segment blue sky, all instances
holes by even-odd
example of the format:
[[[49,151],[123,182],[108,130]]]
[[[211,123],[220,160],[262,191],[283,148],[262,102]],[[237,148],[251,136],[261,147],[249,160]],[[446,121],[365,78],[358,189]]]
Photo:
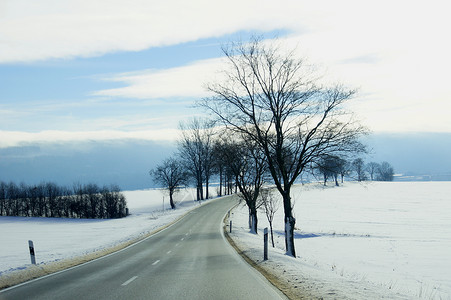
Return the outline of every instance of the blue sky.
[[[451,26],[445,1],[380,1],[371,4],[360,1],[281,1],[154,1],[131,0],[123,1],[66,0],[62,1],[3,0],[0,4],[0,147],[7,147],[34,141],[66,141],[134,138],[149,140],[172,140],[176,138],[178,121],[203,112],[192,107],[194,100],[207,95],[202,85],[212,78],[221,65],[221,44],[238,39],[246,40],[251,34],[262,34],[269,39],[277,36],[287,48],[297,47],[300,56],[304,56],[317,65],[330,81],[337,81],[359,89],[359,95],[350,107],[369,128],[376,132],[451,132],[451,124],[448,120],[451,94],[447,77],[451,65],[449,55],[451,48],[447,40]]]

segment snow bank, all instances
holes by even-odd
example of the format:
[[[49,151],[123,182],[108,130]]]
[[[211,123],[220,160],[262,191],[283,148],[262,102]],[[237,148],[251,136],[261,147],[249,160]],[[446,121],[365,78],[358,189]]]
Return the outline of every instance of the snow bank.
[[[279,209],[275,218],[275,233],[276,249],[269,248],[270,261],[262,262],[263,253],[262,246],[263,227],[270,227],[263,213],[259,212],[259,232],[257,236],[250,233],[247,227],[248,222],[247,209],[242,206],[234,210],[231,218],[235,229],[231,236],[243,250],[261,266],[270,270],[278,277],[289,280],[292,289],[296,289],[315,297],[349,299],[378,298],[407,299],[417,297],[425,299],[451,299],[451,261],[448,256],[451,251],[451,202],[449,195],[451,188],[451,182],[396,182],[378,183],[348,183],[340,187],[323,187],[319,185],[299,186],[293,189],[293,197],[296,203],[294,213],[297,220],[296,240],[297,260],[284,255],[283,216],[283,207]]]

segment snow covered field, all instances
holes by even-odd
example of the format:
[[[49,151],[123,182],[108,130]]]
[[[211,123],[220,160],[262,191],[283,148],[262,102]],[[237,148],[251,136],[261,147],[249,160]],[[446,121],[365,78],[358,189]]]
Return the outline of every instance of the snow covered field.
[[[171,211],[167,195],[163,212],[163,194],[161,190],[151,190],[129,191],[122,192],[126,197],[131,216],[122,219],[102,220],[71,219],[11,217],[0,217],[0,277],[15,270],[24,269],[30,266],[30,258],[28,246],[28,240],[33,240],[36,254],[36,263],[46,263],[83,255],[104,249],[133,240],[175,220],[180,216],[199,204],[193,201],[195,195],[192,189],[183,190],[175,196],[179,203],[176,210]]]
[[[451,299],[451,182],[376,182],[372,183],[347,183],[339,187],[323,187],[318,184],[295,187],[292,194],[295,198],[296,235],[297,260],[284,255],[283,210],[281,206],[275,217],[276,249],[269,248],[270,261],[259,264],[272,270],[296,286],[302,286],[313,295],[318,295],[325,298],[374,299],[383,297],[405,299],[419,298],[424,299]],[[259,211],[259,232],[257,236],[249,233],[247,226],[247,208],[240,205],[234,212],[231,218],[235,229],[231,235],[239,246],[246,249],[245,253],[254,259],[262,260],[262,244],[263,228],[269,226],[264,213]]]
[[[278,277],[289,280],[293,287],[301,287],[312,295],[320,296],[326,299],[378,299],[383,297],[393,299],[451,299],[451,208],[451,182],[401,182],[379,183],[347,183],[339,187],[323,187],[317,184],[295,187],[293,193],[297,223],[296,240],[297,260],[284,255],[283,212],[282,206],[275,217],[276,249],[269,249],[269,261],[262,263],[262,244],[263,228],[268,226],[265,216],[259,211],[259,235],[250,234],[247,225],[247,209],[241,205],[232,213],[233,229],[232,236],[245,253],[276,273]],[[34,240],[37,262],[42,264],[87,254],[135,239],[171,222],[195,206],[193,190],[185,190],[176,196],[180,202],[176,211],[170,211],[166,195],[165,211],[163,211],[163,194],[158,190],[124,191],[132,215],[124,219],[108,220],[48,219],[42,218],[0,217],[0,277],[30,266],[28,239]]]

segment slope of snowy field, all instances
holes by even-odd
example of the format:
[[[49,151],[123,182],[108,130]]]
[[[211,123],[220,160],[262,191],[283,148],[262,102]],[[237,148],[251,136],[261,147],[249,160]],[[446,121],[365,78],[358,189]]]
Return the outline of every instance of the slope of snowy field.
[[[260,265],[272,270],[276,276],[290,280],[292,286],[303,289],[312,295],[326,298],[369,299],[385,298],[402,299],[418,298],[423,299],[451,299],[451,195],[451,182],[376,182],[372,183],[347,183],[339,187],[323,187],[318,184],[295,187],[292,192],[295,203],[294,214],[297,219],[295,240],[297,255],[297,260],[284,255],[283,207],[279,208],[274,221],[276,249],[269,248],[270,261],[262,262],[262,244],[263,228],[269,226],[264,213],[259,211],[259,235],[249,234],[248,225],[247,209],[241,205],[232,212],[233,230],[232,237],[248,256],[255,260],[259,260]]]
[[[128,191],[124,192],[130,212],[130,216],[120,219],[99,220],[89,219],[41,218],[11,217],[0,217],[0,277],[13,271],[30,267],[30,258],[28,246],[28,240],[32,240],[35,248],[37,264],[46,263],[83,255],[108,248],[131,241],[175,220],[180,216],[200,203],[193,201],[195,194],[192,189],[183,190],[175,196],[178,203],[176,210],[171,210],[166,196],[165,210],[163,211],[163,194],[162,190],[150,189],[152,190]]]

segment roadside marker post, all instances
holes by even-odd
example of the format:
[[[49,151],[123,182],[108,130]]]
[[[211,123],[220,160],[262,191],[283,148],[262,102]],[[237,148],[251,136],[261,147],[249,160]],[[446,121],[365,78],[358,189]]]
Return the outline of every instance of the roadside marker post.
[[[268,260],[268,228],[266,228],[268,227],[264,228],[264,260]]]
[[[35,253],[34,248],[33,241],[30,240],[28,241],[30,254],[31,262],[31,263],[35,265],[36,263],[35,257]]]

